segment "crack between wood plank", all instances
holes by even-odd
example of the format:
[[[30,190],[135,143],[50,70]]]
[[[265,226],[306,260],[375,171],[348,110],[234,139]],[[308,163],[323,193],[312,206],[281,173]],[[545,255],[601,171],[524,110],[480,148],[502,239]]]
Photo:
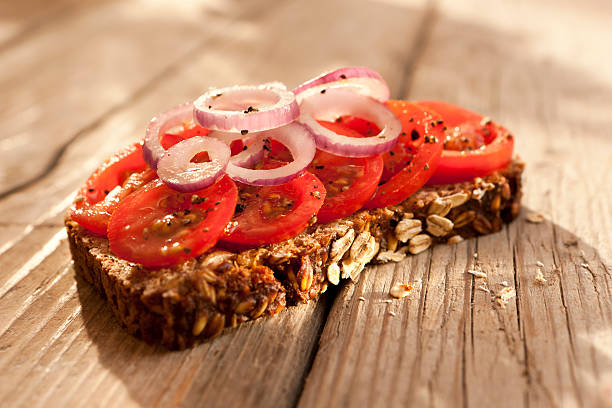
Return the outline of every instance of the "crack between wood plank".
[[[520,295],[519,291],[520,287],[518,278],[517,261],[517,249],[516,245],[512,245],[512,261],[514,285],[517,295],[515,299],[517,314],[517,321],[519,333],[519,338],[521,339],[523,347],[524,360],[522,364],[524,368],[524,374],[527,379],[527,388],[524,393],[523,396],[525,407],[530,407],[529,396],[529,390],[532,384],[533,384],[532,377],[529,367],[529,354],[524,326],[521,323],[521,312],[519,299]],[[511,243],[510,233],[509,228],[506,228],[506,236],[509,243]],[[514,356],[515,353],[511,351]]]
[[[416,347],[417,351],[411,372],[410,382],[408,386],[408,395],[414,395],[418,377],[420,376],[421,357],[423,354],[423,344],[422,337],[423,333],[422,328],[423,319],[426,312],[427,297],[429,288],[429,282],[431,271],[432,251],[430,248],[426,280],[424,279],[425,284],[423,284],[419,305],[419,312],[417,318],[417,330]],[[430,398],[432,396],[430,392]]]
[[[449,280],[449,269],[451,269],[450,265],[454,264],[456,260],[456,251],[454,247],[453,258],[453,262],[446,263],[445,272],[444,288],[443,303],[444,309],[441,316],[441,321],[439,329],[440,329],[441,337],[440,341],[442,345],[446,343],[448,335],[447,334],[447,330],[444,329],[448,322],[448,318],[450,305],[449,290],[448,284]],[[443,353],[440,353],[436,359],[432,375],[427,384],[430,398],[430,403],[433,407],[436,403],[432,398],[434,394],[434,385],[432,379],[437,378],[441,365],[442,365]],[[444,350],[442,346],[440,350]]]
[[[331,289],[328,289],[327,293],[323,294],[318,301],[320,302],[322,297],[326,296],[323,313],[322,314],[322,323],[320,324],[314,337],[313,346],[305,366],[304,374],[297,388],[294,401],[287,406],[293,407],[297,407],[298,405],[304,390],[308,376],[312,369],[320,347],[320,340],[324,330],[327,319],[331,311],[334,301],[337,297],[339,292],[339,286],[335,286]]]
[[[193,48],[187,53],[183,55],[175,62],[166,67],[149,81],[139,88],[126,99],[110,108],[99,117],[92,122],[80,129],[58,148],[56,150],[50,160],[42,171],[23,182],[14,186],[7,190],[0,193],[0,200],[1,200],[30,186],[45,177],[57,167],[61,159],[71,145],[83,136],[101,127],[108,118],[136,101],[147,93],[151,89],[152,85],[173,73],[180,65],[179,61],[184,60],[184,57],[191,54],[196,51],[203,44],[198,44],[198,47]]]
[[[124,100],[112,106],[104,112],[95,120],[78,130],[65,142],[57,149],[45,167],[37,174],[31,177],[27,180],[10,188],[6,191],[0,192],[0,201],[30,186],[45,177],[57,167],[61,159],[71,145],[83,136],[101,127],[108,118],[130,105],[145,95],[154,88],[154,84],[162,81],[178,70],[181,66],[182,61],[188,60],[187,56],[197,54],[199,50],[203,49],[210,40],[210,36],[205,38],[160,71],[144,84],[133,92]],[[240,19],[245,14],[239,14],[234,20]]]
[[[434,26],[436,22],[437,13],[436,0],[429,0],[425,6],[424,14],[419,23],[417,34],[412,42],[411,51],[405,61],[402,77],[398,88],[400,97],[408,94],[412,86],[412,81],[416,67],[424,51],[427,47]],[[302,396],[307,379],[311,372],[318,353],[320,338],[325,328],[330,313],[340,291],[336,289],[336,293],[333,296],[329,295],[330,299],[323,316],[323,323],[320,328],[312,357],[308,367],[304,374],[299,391],[296,395],[296,400],[292,406],[297,407]],[[423,344],[421,340],[422,334],[422,323],[426,309],[427,294],[431,269],[432,254],[430,250],[426,282],[423,286],[421,293],[418,317],[417,342],[416,347],[419,351],[415,360],[413,368],[417,368],[420,364],[420,356],[422,353]],[[413,369],[408,389],[409,395],[416,385],[415,369]],[[351,332],[355,330],[356,319],[351,326]],[[348,350],[347,346],[344,350]],[[353,337],[346,337],[350,339]]]
[[[566,322],[566,327],[568,335],[570,347],[570,354],[567,358],[573,363],[569,365],[570,367],[570,377],[580,405],[583,405],[583,400],[574,370],[574,362],[576,362],[576,349],[574,341],[574,334],[571,325],[569,313],[565,296],[565,290],[562,277],[561,267],[559,264],[559,259],[558,236],[557,229],[554,223],[552,223],[553,247],[552,255],[554,268],[559,271],[559,290]],[[594,367],[596,371],[596,364],[592,356],[591,356]],[[598,295],[598,302],[599,300],[599,293],[595,290]]]
[[[465,316],[464,315],[463,330],[462,355],[461,366],[462,399],[462,406],[467,408],[468,404],[467,375],[466,348],[467,340],[467,336],[466,329],[467,329]],[[470,285],[471,290],[469,298],[469,305],[471,337],[472,353],[474,349],[473,324],[473,314],[475,277],[472,275]],[[475,238],[474,251],[471,251],[468,245],[467,250],[468,264],[465,266],[469,268],[469,263],[471,262],[476,263],[471,253],[478,254],[478,238]]]
[[[425,6],[424,16],[421,20],[412,45],[411,50],[404,62],[404,68],[402,78],[397,88],[398,92],[394,92],[394,95],[400,99],[408,95],[412,88],[412,84],[416,67],[428,45],[434,27],[437,21],[437,5],[435,0],[429,0]]]

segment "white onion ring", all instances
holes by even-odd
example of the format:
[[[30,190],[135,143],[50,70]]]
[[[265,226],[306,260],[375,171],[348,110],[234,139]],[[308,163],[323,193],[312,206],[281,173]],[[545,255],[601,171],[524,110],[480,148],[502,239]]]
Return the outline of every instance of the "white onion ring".
[[[208,187],[224,174],[231,154],[230,148],[224,143],[213,138],[198,136],[184,140],[169,148],[161,158],[158,163],[157,173],[160,179],[168,186],[180,192],[193,192]],[[202,163],[192,163],[191,159],[198,153],[205,151],[209,154],[210,161]]]
[[[161,158],[166,152],[160,141],[160,137],[169,130],[185,123],[193,120],[193,103],[189,102],[177,106],[166,112],[160,114],[152,119],[146,129],[143,147],[143,157],[145,161],[153,170],[157,170],[158,163]]]
[[[263,141],[268,138],[276,140],[285,145],[292,155],[294,160],[286,165],[275,169],[261,170],[254,170],[241,167],[236,163],[239,159],[236,159],[239,155],[233,157],[228,164],[226,171],[231,178],[244,184],[264,186],[282,184],[290,181],[304,171],[313,160],[316,150],[315,142],[311,133],[307,128],[295,122],[285,126],[263,132],[257,133],[257,141]]]
[[[310,96],[317,93],[325,92],[329,89],[338,88],[348,88],[362,95],[371,97],[381,102],[387,101],[390,96],[390,91],[388,86],[380,74],[366,67],[345,67],[321,75],[302,84],[293,91],[296,96],[298,103]]]
[[[318,148],[333,154],[350,157],[364,157],[387,152],[396,144],[402,129],[402,125],[399,119],[383,104],[371,98],[356,93],[348,89],[334,88],[323,94],[319,93],[314,94],[304,100],[300,106],[301,113],[298,121],[307,126],[314,136]],[[333,121],[342,115],[353,115],[375,123],[382,130],[378,135],[370,137],[356,138],[337,134],[319,124],[318,120]]]
[[[295,120],[299,115],[299,109],[293,93],[284,89],[277,82],[258,86],[237,86],[226,88],[210,90],[198,98],[194,103],[193,115],[196,122],[207,129],[242,133],[264,131],[285,125]]]

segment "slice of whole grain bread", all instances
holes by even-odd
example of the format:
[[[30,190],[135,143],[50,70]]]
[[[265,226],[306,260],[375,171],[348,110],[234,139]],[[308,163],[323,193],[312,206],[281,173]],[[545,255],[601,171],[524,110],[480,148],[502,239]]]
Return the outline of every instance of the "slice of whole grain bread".
[[[107,239],[94,236],[67,216],[65,222],[76,273],[94,286],[106,300],[116,316],[129,332],[151,343],[160,343],[171,349],[181,349],[218,334],[225,328],[253,319],[278,313],[287,305],[309,301],[325,291],[329,285],[336,285],[343,279],[356,279],[367,264],[402,260],[407,254],[416,254],[437,243],[453,244],[465,238],[500,231],[504,222],[509,222],[518,215],[521,196],[521,175],[525,165],[516,158],[507,168],[471,182],[423,188],[407,200],[397,205],[375,210],[362,210],[346,218],[322,225],[315,224],[288,241],[235,253],[214,248],[201,256],[176,267],[153,270],[118,258],[110,252]]]

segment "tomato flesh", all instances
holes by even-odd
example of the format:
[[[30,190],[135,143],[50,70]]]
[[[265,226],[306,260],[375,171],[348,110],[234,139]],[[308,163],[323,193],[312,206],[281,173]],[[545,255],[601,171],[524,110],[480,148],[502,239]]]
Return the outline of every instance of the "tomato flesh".
[[[175,265],[200,255],[215,245],[234,212],[237,200],[237,187],[228,176],[224,176],[212,185],[194,193],[180,193],[168,187],[159,180],[154,180],[124,199],[111,216],[108,228],[108,235],[111,251],[116,255],[129,261],[139,263],[149,267],[162,267]]]
[[[108,222],[111,215],[116,208],[120,200],[156,176],[151,170],[146,170],[147,166],[142,157],[142,147],[140,143],[136,143],[121,151],[110,158],[91,175],[78,193],[77,198],[71,207],[70,214],[72,219],[94,234],[102,236],[106,235]]]
[[[376,124],[367,120],[357,117],[350,115],[346,115],[337,119],[334,123],[338,125],[342,125],[344,127],[336,128],[341,132],[350,132],[350,130],[358,133],[354,134],[349,134],[341,133],[348,136],[359,137],[371,137],[379,134],[381,130]],[[318,123],[320,123],[325,126],[326,126],[322,121]],[[331,128],[330,128],[330,130],[336,130]],[[329,124],[331,122],[325,122]],[[350,129],[348,131],[345,129]]]
[[[226,231],[220,240],[236,248],[242,248],[253,247],[283,241],[294,237],[305,229],[314,215],[316,215],[325,199],[326,192],[320,180],[309,172],[305,172],[287,183],[275,186],[259,187],[240,185],[240,200],[233,218]]]
[[[434,112],[406,101],[393,100],[386,102],[387,107],[399,118],[402,124],[402,132],[397,143],[391,151],[383,154],[384,166],[380,184],[371,199],[365,203],[364,208],[377,208],[397,204],[408,198],[424,185],[435,172],[440,160],[443,148],[443,125],[441,117]]]
[[[378,155],[368,157],[354,158],[335,155],[318,150],[308,170],[313,173],[324,183],[327,194],[324,202],[317,215],[318,223],[327,223],[350,215],[361,208],[369,199],[377,188],[384,166],[382,157]],[[347,126],[344,121],[330,122],[320,121],[322,125],[335,132],[346,136],[359,137],[367,136],[372,131],[379,132],[374,124],[358,118],[350,119],[357,130]]]
[[[444,120],[446,128],[444,138],[445,144],[440,163],[436,172],[428,182],[429,185],[454,183],[472,180],[476,177],[482,177],[507,166],[512,158],[514,142],[512,135],[503,127],[496,123],[486,119],[481,115],[450,103],[438,101],[420,101],[416,104],[432,110],[441,115]]]

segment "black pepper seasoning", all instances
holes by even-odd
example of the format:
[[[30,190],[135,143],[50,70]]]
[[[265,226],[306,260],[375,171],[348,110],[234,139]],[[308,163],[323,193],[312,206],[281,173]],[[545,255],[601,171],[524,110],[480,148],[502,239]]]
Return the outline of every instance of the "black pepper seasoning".
[[[415,129],[414,128],[411,132],[411,136],[412,140],[416,140],[419,139],[420,135],[418,131]]]

